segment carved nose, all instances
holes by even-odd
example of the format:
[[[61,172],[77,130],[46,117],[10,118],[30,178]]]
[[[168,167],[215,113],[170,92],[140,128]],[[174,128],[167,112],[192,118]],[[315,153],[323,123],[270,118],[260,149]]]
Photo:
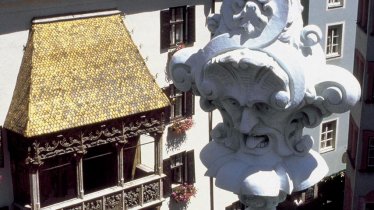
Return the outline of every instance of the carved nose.
[[[247,107],[243,110],[240,124],[240,128],[239,129],[241,133],[249,134],[252,130],[254,126],[256,126],[259,121],[257,117],[254,112],[253,112],[251,108]]]

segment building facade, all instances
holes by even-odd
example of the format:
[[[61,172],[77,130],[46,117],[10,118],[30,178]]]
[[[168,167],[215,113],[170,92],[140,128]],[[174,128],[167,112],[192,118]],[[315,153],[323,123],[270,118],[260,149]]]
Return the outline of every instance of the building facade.
[[[184,0],[172,1],[121,1],[113,0],[47,1],[5,0],[0,3],[0,123],[2,130],[0,145],[0,209],[108,209],[180,209],[187,205],[187,209],[239,209],[244,207],[237,202],[236,195],[214,187],[213,180],[203,176],[206,170],[199,160],[199,152],[209,140],[209,128],[221,120],[218,113],[208,115],[200,110],[198,103],[190,93],[178,92],[171,83],[167,70],[167,63],[173,53],[182,47],[202,47],[210,40],[210,33],[206,26],[206,17],[215,10],[219,11],[220,1],[205,0],[189,1]],[[339,65],[353,71],[353,47],[355,32],[351,29],[355,27],[357,4],[353,1],[312,0],[303,2],[309,24],[318,25],[326,36],[323,45],[326,50],[328,63]],[[55,102],[43,111],[36,109],[34,122],[39,122],[41,114],[46,115],[59,104],[63,107],[67,104],[66,99],[56,93],[70,94],[69,101],[74,102],[79,98],[75,93],[85,93],[99,90],[104,99],[113,92],[119,93],[113,97],[119,100],[125,97],[137,96],[139,109],[131,112],[117,111],[129,105],[129,101],[121,105],[98,99],[93,95],[85,95],[87,100],[81,102],[82,107],[94,100],[100,101],[101,108],[87,106],[77,119],[68,119],[71,108],[65,110],[61,108],[60,124],[49,131],[50,123],[40,125],[35,133],[29,130],[32,106],[39,106],[43,100]],[[319,128],[304,131],[313,135],[317,151],[321,152],[330,168],[329,176],[346,168],[341,158],[346,150],[348,131],[348,115],[333,115],[324,121]],[[69,72],[64,71],[57,75],[45,69],[46,79],[35,70],[39,67],[64,58],[64,52],[56,53],[65,43],[81,43],[78,39],[83,37],[87,40],[95,36],[95,26],[98,31],[108,26],[103,43],[87,42],[85,49],[96,49],[88,52],[92,59],[85,61],[78,57],[86,52],[79,51],[77,56],[66,60]],[[173,190],[184,183],[193,184],[198,191],[188,204],[179,203],[170,198]],[[118,66],[148,75],[148,80],[127,77],[120,72],[110,72]],[[129,60],[121,63],[111,58],[118,56],[107,56],[103,64],[99,59],[114,52],[124,55],[129,51],[133,54],[124,56]],[[53,31],[42,32],[45,27],[63,29],[58,39],[47,40]],[[38,57],[38,46],[56,50],[44,55],[56,57]],[[110,79],[102,83],[103,76],[93,70],[102,68]],[[31,92],[24,98],[20,98],[25,90],[37,90],[41,93],[38,97]],[[121,43],[127,46],[119,50],[117,41],[127,34],[129,38]],[[74,68],[81,81],[70,81]],[[152,103],[156,98],[169,101],[157,106]],[[309,198],[312,191],[316,195],[318,189],[308,189],[303,195]],[[115,90],[107,89],[108,84],[118,84]],[[78,27],[87,32],[76,36]],[[19,119],[25,120],[22,128],[18,128]],[[99,23],[100,16],[111,19]],[[74,44],[65,46],[74,52]],[[23,113],[16,108],[23,105]],[[123,90],[132,90],[120,95]],[[77,23],[85,19],[88,23]],[[110,26],[108,22],[119,24]],[[89,66],[79,66],[83,62]],[[65,25],[72,22],[70,28]],[[136,86],[144,83],[144,87]],[[92,118],[86,119],[86,114]],[[93,111],[84,113],[88,109]]]
[[[1,84],[0,88],[1,102],[0,118],[2,129],[0,164],[0,209],[177,209],[187,205],[189,209],[229,206],[237,199],[236,195],[216,189],[210,193],[211,181],[203,176],[205,169],[198,159],[199,152],[209,139],[208,115],[195,108],[194,103],[200,103],[189,93],[178,92],[170,82],[166,70],[168,61],[173,53],[181,47],[202,47],[210,40],[210,33],[205,26],[205,19],[217,4],[211,1],[145,1],[141,2],[119,1],[71,1],[67,2],[41,1],[28,2],[22,1],[2,1],[0,8],[1,30],[0,34],[1,74]],[[194,186],[197,191],[188,203],[179,203],[170,197],[171,193],[184,183]],[[212,195],[223,198],[210,202]]]
[[[320,28],[323,36],[321,43],[326,55],[326,60],[327,64],[337,65],[346,69],[352,73],[354,72],[354,59],[355,55],[354,48],[356,34],[354,29],[356,28],[356,20],[358,3],[356,1],[340,0],[300,0],[304,8],[303,13],[304,25],[315,25]],[[314,189],[309,189],[300,194],[296,194],[297,202],[306,203],[313,201],[326,190],[325,194],[335,194],[337,193],[327,190],[333,186],[329,183],[337,183],[341,180],[347,165],[346,154],[348,142],[349,118],[350,113],[334,114],[324,119],[320,125],[313,129],[305,129],[304,133],[308,134],[313,136],[315,143],[313,149],[321,153],[329,167],[329,172],[324,181],[319,184],[314,186]],[[328,196],[327,203],[337,198]],[[340,195],[336,195],[339,199],[343,196],[341,192]],[[329,209],[328,206],[323,208]]]
[[[361,99],[351,112],[350,119],[349,139],[348,148],[348,157],[347,172],[345,190],[345,209],[350,209],[367,210],[374,209],[374,196],[373,169],[373,137],[374,125],[373,118],[374,114],[373,109],[373,89],[374,73],[373,68],[374,54],[372,50],[373,43],[373,14],[373,9],[374,5],[372,1],[363,0],[358,3],[356,38],[354,65],[354,74],[361,84],[362,90],[362,95]]]

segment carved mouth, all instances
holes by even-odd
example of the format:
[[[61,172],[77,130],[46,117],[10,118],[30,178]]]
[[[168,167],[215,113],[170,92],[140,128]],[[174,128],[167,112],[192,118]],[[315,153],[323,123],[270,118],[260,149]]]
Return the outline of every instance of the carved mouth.
[[[251,149],[260,148],[264,148],[268,146],[270,141],[269,142],[269,137],[266,135],[256,135],[252,136],[248,136],[246,139],[245,137],[245,143],[247,147]]]

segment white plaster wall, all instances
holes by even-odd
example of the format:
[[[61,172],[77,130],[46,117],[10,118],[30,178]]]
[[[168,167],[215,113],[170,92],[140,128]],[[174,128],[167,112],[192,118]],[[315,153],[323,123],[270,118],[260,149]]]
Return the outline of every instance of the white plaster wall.
[[[28,36],[28,31],[19,31],[13,33],[5,34],[0,36],[0,101],[1,99],[0,108],[0,124],[2,125],[5,120],[6,115],[12,98],[15,85],[20,65],[22,60],[23,52],[23,48],[26,44]]]
[[[28,31],[20,31],[18,32],[10,33],[8,34],[0,35],[0,103],[0,125],[3,125],[13,94],[14,89],[17,77],[23,54],[23,46],[27,43]],[[7,143],[4,138],[4,145],[3,149],[5,153],[5,167],[0,169],[0,176],[2,177],[0,181],[0,207],[4,206],[9,205],[13,202],[13,195],[12,182],[10,170],[9,155],[7,148]]]

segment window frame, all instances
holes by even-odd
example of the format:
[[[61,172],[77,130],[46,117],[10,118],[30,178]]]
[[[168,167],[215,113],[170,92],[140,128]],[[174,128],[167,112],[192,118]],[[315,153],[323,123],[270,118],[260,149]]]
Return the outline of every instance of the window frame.
[[[365,69],[365,65],[366,65],[365,59],[361,53],[358,49],[355,49],[354,61],[354,65],[353,74],[359,82],[362,88],[363,84],[363,83],[364,77],[363,79]]]
[[[359,129],[352,115],[350,115],[349,122],[349,128],[348,141],[348,145],[347,149],[348,157],[350,161],[353,168],[355,168],[355,163],[357,151],[357,146],[359,135]]]
[[[332,59],[341,58],[343,57],[344,41],[344,22],[338,22],[336,23],[328,24],[326,28],[325,50],[325,52],[327,61],[328,60]],[[330,33],[330,29],[331,31],[336,28],[336,33],[334,34]],[[337,46],[337,51],[333,50],[335,46],[336,48]],[[333,40],[337,39],[337,41]]]
[[[319,149],[320,153],[324,153],[328,152],[333,151],[336,149],[337,139],[338,119],[336,119],[338,118],[322,122],[320,128],[320,134]],[[332,130],[324,130],[324,125],[326,125],[330,123],[334,123],[333,126]],[[323,142],[327,142],[332,140],[331,145],[332,146],[328,146],[322,147]],[[331,133],[331,131],[333,136],[332,138],[328,138],[328,133]],[[326,139],[323,139],[323,136],[326,136]],[[327,145],[327,143],[324,144]]]
[[[374,63],[373,61],[369,61],[366,63],[367,65],[365,77],[366,78],[366,82],[365,86],[361,86],[365,89],[366,94],[365,95],[365,103],[370,104],[374,103]]]
[[[370,136],[368,139],[368,148],[367,146],[368,154],[367,158],[368,160],[368,165],[367,163],[368,168],[374,168],[374,136]],[[371,163],[372,161],[372,165]]]
[[[114,144],[105,144],[95,147],[89,148],[87,152],[82,159],[83,187],[85,195],[93,193],[102,190],[112,187],[117,186],[118,182],[118,169],[119,171],[117,160],[117,156],[118,152]],[[112,158],[111,165],[106,164],[102,162],[102,166],[111,166],[112,173],[110,177],[106,177],[107,180],[103,180],[102,182],[97,184],[97,186],[92,186],[92,183],[90,182],[92,188],[87,189],[89,185],[87,181],[87,176],[88,178],[90,173],[87,173],[87,169],[89,171],[90,167],[86,161],[90,161],[92,167],[92,160],[96,162],[95,166],[96,172],[99,165],[97,161],[102,161],[102,157],[103,158]],[[98,171],[104,172],[104,170],[100,170]],[[90,152],[93,153],[94,154],[90,154]]]
[[[362,29],[366,34],[367,32],[368,23],[369,17],[369,7],[370,3],[369,0],[359,0],[358,5],[357,22],[358,27]]]
[[[183,151],[177,154],[172,155],[167,158],[163,160],[163,171],[166,176],[163,180],[163,193],[164,197],[170,196],[172,192],[172,188],[179,186],[181,184],[187,183],[188,184],[193,184],[196,182],[195,173],[195,157],[194,150],[190,150],[188,151]],[[180,174],[182,174],[187,177],[183,178],[185,182],[183,182],[183,180],[175,182],[174,178],[174,174],[172,170],[172,160],[173,156],[178,155],[180,154],[186,156],[186,160],[185,158],[182,159],[187,161],[187,163],[183,163],[183,167],[181,165],[181,169],[185,170]],[[182,168],[186,166],[187,169]]]
[[[194,184],[195,182],[195,165],[194,154],[194,150],[189,150],[191,151],[185,151],[172,155],[169,157],[170,163],[170,182],[172,186],[176,184],[183,184],[185,183],[190,184]]]
[[[364,172],[370,171],[370,172],[374,171],[374,165],[369,165],[369,160],[368,162],[369,156],[369,141],[371,138],[374,142],[374,131],[370,130],[363,130],[362,134],[362,138],[361,155],[361,164],[360,171],[366,171]]]
[[[73,199],[78,197],[78,193],[77,189],[78,183],[78,175],[76,172],[77,163],[74,159],[74,157],[68,154],[54,157],[50,159],[46,159],[40,169],[38,174],[40,182],[43,183],[43,188],[40,188],[39,191],[40,201],[41,207],[45,207],[57,203],[63,202],[67,200]],[[60,194],[64,191],[68,192],[70,190],[74,190],[71,195],[67,194],[63,197],[60,195],[57,196],[56,194]],[[69,176],[57,177],[54,176],[64,174],[65,173],[71,174]],[[49,196],[45,197],[43,193],[44,190],[47,190],[46,195],[50,195],[54,194],[56,196]],[[50,179],[52,184],[49,186],[45,179]],[[71,179],[74,181],[63,182],[64,177],[66,179]],[[68,184],[74,186],[69,188]],[[73,175],[73,177],[70,176]]]
[[[184,6],[180,7],[173,7],[169,9],[170,11],[170,37],[170,46],[175,46],[181,44],[183,44],[185,39],[185,35],[187,32],[186,19],[186,7]],[[177,39],[177,31],[179,31],[180,40]],[[178,9],[181,16],[179,19],[177,15]],[[177,26],[179,26],[178,28],[177,30]]]
[[[188,168],[187,167],[186,153],[185,151],[183,152],[170,156],[170,161],[171,179],[171,183],[174,184],[182,184],[186,182],[187,178],[187,172]]]
[[[195,99],[194,95],[191,90],[184,92],[177,89],[174,84],[170,84],[169,86],[163,88],[163,91],[168,98],[170,102],[170,108],[166,111],[167,113],[165,117],[166,123],[174,122],[177,121],[185,119],[195,114]],[[179,111],[181,111],[181,115],[177,114],[176,116],[176,107],[181,107]],[[177,102],[181,104],[176,104]]]
[[[340,8],[344,7],[345,4],[343,3],[345,3],[344,0],[327,0],[327,8],[330,9]]]
[[[171,91],[170,98],[172,103],[171,106],[171,118],[174,119],[183,118],[184,108],[185,110],[186,104],[186,99],[185,94],[184,92],[179,90],[173,85],[173,86],[170,91]]]

